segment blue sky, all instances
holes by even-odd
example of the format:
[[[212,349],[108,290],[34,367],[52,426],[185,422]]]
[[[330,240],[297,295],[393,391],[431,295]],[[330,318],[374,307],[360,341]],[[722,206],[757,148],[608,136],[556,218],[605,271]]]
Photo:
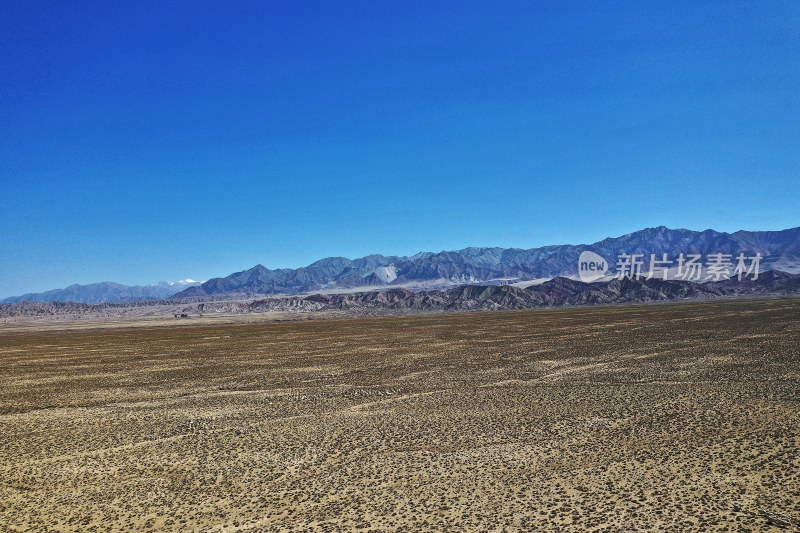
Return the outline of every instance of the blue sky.
[[[727,231],[783,229],[800,225],[800,2],[766,2],[122,2],[3,2],[0,16],[0,296],[107,280],[130,284],[225,275],[261,263],[270,268],[302,266],[325,256],[359,257],[370,253],[401,254],[485,245],[522,247],[589,242],[655,225]]]

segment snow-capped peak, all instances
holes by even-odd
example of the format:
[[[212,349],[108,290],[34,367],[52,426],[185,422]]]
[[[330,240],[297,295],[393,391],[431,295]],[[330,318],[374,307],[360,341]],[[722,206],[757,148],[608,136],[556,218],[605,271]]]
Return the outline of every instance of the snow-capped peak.
[[[164,281],[157,283],[153,284],[153,286],[182,286],[197,285],[205,282],[203,281],[196,281],[192,279],[188,278],[187,279],[176,281]]]

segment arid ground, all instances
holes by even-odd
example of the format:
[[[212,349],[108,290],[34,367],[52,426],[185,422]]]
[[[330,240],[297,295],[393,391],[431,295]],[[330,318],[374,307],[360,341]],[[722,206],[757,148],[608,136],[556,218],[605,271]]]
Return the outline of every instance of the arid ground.
[[[0,331],[0,531],[588,531],[775,531],[795,529],[800,512],[800,298],[357,319],[316,320],[297,322],[231,321],[70,329],[66,326]]]

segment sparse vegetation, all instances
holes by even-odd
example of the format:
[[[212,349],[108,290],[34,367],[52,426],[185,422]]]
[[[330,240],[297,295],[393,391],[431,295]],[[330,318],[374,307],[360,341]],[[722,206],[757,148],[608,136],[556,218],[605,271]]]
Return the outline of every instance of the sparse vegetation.
[[[341,531],[542,531],[760,531],[796,527],[800,499],[800,299],[754,301],[726,301],[630,307],[608,307],[292,322],[215,323],[63,330],[7,329],[0,336],[0,531]]]

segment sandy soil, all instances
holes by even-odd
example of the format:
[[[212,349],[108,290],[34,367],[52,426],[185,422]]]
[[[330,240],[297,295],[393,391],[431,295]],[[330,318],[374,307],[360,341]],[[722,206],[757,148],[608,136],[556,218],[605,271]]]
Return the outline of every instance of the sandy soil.
[[[797,529],[800,512],[800,301],[796,299],[458,314],[392,318],[265,322],[263,318],[174,323],[150,321],[4,329],[0,338],[0,531],[760,531]]]

